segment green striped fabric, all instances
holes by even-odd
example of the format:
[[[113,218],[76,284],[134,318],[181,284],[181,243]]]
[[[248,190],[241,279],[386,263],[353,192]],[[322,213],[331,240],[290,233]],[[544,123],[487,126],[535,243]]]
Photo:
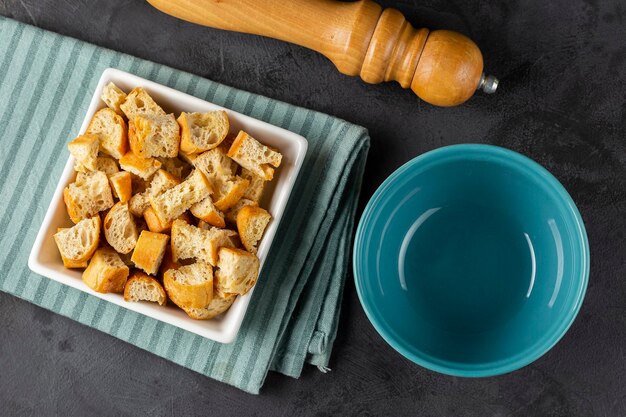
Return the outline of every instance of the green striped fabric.
[[[181,71],[65,37],[0,17],[0,178],[4,179],[0,187],[0,289],[104,332],[198,372],[252,393],[258,393],[269,369],[298,378],[305,363],[311,363],[326,371],[336,332],[356,207],[369,141],[366,129],[336,118],[228,87]],[[238,338],[231,344],[223,345],[109,303],[30,272],[27,266],[27,258],[68,155],[66,145],[77,133],[100,75],[108,67],[119,68],[298,133],[307,138],[309,149],[299,178],[258,283]]]

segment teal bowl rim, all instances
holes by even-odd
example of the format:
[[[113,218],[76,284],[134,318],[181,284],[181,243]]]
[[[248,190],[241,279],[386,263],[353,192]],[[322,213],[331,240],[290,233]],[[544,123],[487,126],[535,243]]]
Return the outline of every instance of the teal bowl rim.
[[[483,377],[500,375],[517,370],[535,361],[545,354],[564,336],[577,316],[585,296],[589,275],[589,260],[590,256],[588,239],[582,218],[572,198],[559,181],[541,165],[529,158],[514,151],[496,146],[481,144],[458,144],[439,148],[425,153],[407,162],[391,174],[376,190],[366,206],[357,227],[353,252],[353,267],[354,279],[358,297],[368,318],[376,330],[389,345],[408,359],[421,366],[440,373],[462,377]],[[427,165],[447,159],[465,158],[474,157],[491,157],[503,158],[509,162],[527,168],[526,175],[535,176],[553,191],[558,199],[573,218],[578,236],[583,248],[580,258],[581,281],[576,290],[574,307],[569,310],[558,327],[540,344],[530,349],[500,361],[468,365],[432,357],[422,352],[415,353],[377,316],[372,304],[365,298],[361,272],[362,266],[360,261],[363,250],[365,229],[385,191],[389,188],[408,171],[420,165]]]

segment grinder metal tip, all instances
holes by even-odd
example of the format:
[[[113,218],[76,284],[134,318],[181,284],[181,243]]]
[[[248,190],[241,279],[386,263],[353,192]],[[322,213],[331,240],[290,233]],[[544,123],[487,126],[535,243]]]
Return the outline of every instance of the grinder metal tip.
[[[482,89],[484,93],[490,94],[495,93],[499,84],[499,80],[495,77],[491,75],[485,76],[484,72],[481,76],[479,83],[477,87],[477,91]]]

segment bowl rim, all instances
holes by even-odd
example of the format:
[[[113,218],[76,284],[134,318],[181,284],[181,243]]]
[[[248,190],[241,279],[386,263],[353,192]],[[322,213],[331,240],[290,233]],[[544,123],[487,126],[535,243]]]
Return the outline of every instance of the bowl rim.
[[[537,162],[515,151],[493,145],[468,143],[446,146],[429,151],[412,159],[393,172],[376,190],[365,207],[357,228],[353,250],[353,270],[355,285],[358,297],[366,315],[376,330],[389,345],[408,359],[421,366],[436,372],[459,377],[483,377],[500,375],[517,370],[537,360],[561,340],[574,321],[582,305],[588,284],[590,255],[588,238],[581,215],[572,198],[563,186],[553,175]],[[582,247],[579,264],[581,273],[579,284],[576,289],[574,305],[568,310],[561,322],[543,342],[508,358],[497,361],[474,364],[464,364],[434,357],[423,352],[416,353],[378,315],[375,305],[366,296],[361,272],[363,268],[363,249],[366,243],[364,238],[368,224],[385,192],[411,170],[445,160],[458,159],[474,159],[478,157],[497,158],[528,169],[523,171],[525,175],[535,176],[553,191],[557,200],[563,203],[564,209],[569,215],[575,226],[574,234],[578,237]]]

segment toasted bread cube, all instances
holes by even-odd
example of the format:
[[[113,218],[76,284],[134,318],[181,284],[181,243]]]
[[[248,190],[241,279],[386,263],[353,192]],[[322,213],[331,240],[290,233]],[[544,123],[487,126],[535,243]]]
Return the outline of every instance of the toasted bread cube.
[[[183,221],[177,220],[173,222],[171,233],[171,240],[172,252],[174,261],[181,259],[193,259],[207,263],[216,266],[218,258],[218,251],[220,247],[232,247],[234,242],[230,239],[237,235],[235,231],[224,229],[212,228],[208,230],[201,229],[195,226],[187,224]]]
[[[68,143],[68,148],[70,152],[75,159],[76,160],[74,168],[77,172],[93,171],[97,170],[96,164],[99,147],[99,139],[97,135],[90,134],[86,134],[78,137]]]
[[[64,201],[66,205],[68,214],[75,224],[86,218],[92,217],[102,210],[106,210],[113,206],[113,199],[108,179],[104,173],[100,171],[85,173],[80,173],[76,181],[64,189]]]
[[[152,158],[143,158],[138,156],[131,151],[128,151],[119,161],[120,165],[123,169],[140,177],[145,180],[147,180],[158,171],[161,166],[161,162]]]
[[[85,268],[89,265],[89,260],[81,261],[73,261],[66,258],[61,255],[64,267],[70,269],[80,269]]]
[[[157,196],[150,196],[149,199],[152,207],[163,224],[177,218],[190,208],[194,204],[199,202],[208,196],[212,191],[210,185],[202,173],[195,169],[186,180]]]
[[[125,203],[129,201],[132,196],[132,180],[130,172],[122,171],[124,172],[118,172],[109,176],[109,180],[112,191],[114,197],[118,198],[121,202]]]
[[[214,192],[212,199],[213,203],[218,210],[225,211],[236,204],[246,191],[249,185],[249,181],[238,176],[233,175],[237,172],[237,164],[231,159],[226,154],[221,148],[215,148],[199,155],[193,162],[194,166],[203,173],[211,185]]]
[[[163,224],[155,213],[152,207],[148,207],[143,213],[143,217],[146,223],[148,228],[151,232],[162,233],[169,233],[171,229],[173,221]],[[177,219],[190,223],[190,216],[185,212]]]
[[[195,320],[206,320],[211,319],[227,311],[236,299],[236,294],[231,294],[224,296],[217,294],[214,292],[212,300],[207,307],[201,308],[195,308],[187,307],[183,309],[189,317]]]
[[[96,250],[100,240],[100,232],[101,222],[100,217],[96,215],[91,218],[82,220],[72,227],[58,230],[54,237],[65,267],[70,268],[83,268],[87,266],[87,262]]]
[[[167,298],[165,290],[159,282],[154,278],[140,271],[135,271],[126,282],[124,293],[124,300],[130,302],[146,301],[158,303],[160,306],[165,305]]]
[[[102,91],[101,98],[109,108],[115,111],[118,115],[123,115],[123,114],[119,105],[123,104],[127,97],[126,93],[119,88],[112,82],[111,82],[105,86]]]
[[[177,120],[181,129],[181,141],[180,146],[182,151],[188,154],[193,154],[202,152],[217,147],[226,137],[230,127],[227,113],[222,110],[203,113],[182,113]]]
[[[240,174],[241,178],[248,180],[249,184],[242,197],[243,198],[259,203],[262,197],[266,181],[262,178],[248,170],[243,168]]]
[[[143,216],[146,210],[150,207],[149,196],[147,190],[142,193],[137,194],[133,195],[129,201],[129,205],[131,212],[134,216],[139,217]]]
[[[230,177],[236,174],[238,166],[231,158],[229,158],[222,148],[216,148],[202,153],[192,160],[192,164],[199,170],[210,180],[215,177]]]
[[[195,167],[203,173],[211,185],[214,192],[212,199],[215,206],[218,210],[225,211],[236,204],[242,197],[246,191],[249,185],[249,181],[238,176],[233,175],[237,172],[238,165],[227,156],[223,149],[219,148],[215,148],[199,155],[193,162]]]
[[[249,252],[256,254],[257,252],[257,245],[263,236],[264,232],[272,217],[265,209],[257,206],[248,205],[241,208],[236,218],[237,227],[242,243]]]
[[[130,121],[135,115],[164,115],[165,112],[142,87],[136,87],[128,94],[125,101],[120,106],[121,109]]]
[[[99,138],[100,151],[108,154],[117,159],[121,158],[128,151],[127,126],[123,118],[110,108],[103,108],[95,113],[91,121],[88,126],[86,133],[95,135]]]
[[[132,255],[131,260],[137,268],[141,269],[148,274],[155,276],[162,261],[169,238],[169,236],[164,234],[156,233],[143,230],[140,235]]]
[[[168,296],[176,305],[182,308],[204,308],[209,305],[213,297],[213,271],[210,265],[199,262],[190,265],[182,266],[177,269],[170,269],[164,273],[163,283]]]
[[[165,115],[137,115],[132,119],[129,120],[129,141],[132,152],[138,156],[145,158],[154,157],[162,157],[173,158],[178,155],[180,140],[179,127],[173,114]]]
[[[228,156],[230,157],[240,165],[268,182],[273,179],[274,169],[280,166],[282,159],[282,155],[259,142],[244,131],[240,131],[228,152]]]
[[[160,168],[153,176],[147,189],[140,193],[136,194],[131,198],[129,203],[131,212],[135,216],[139,217],[143,215],[145,211],[150,205],[149,196],[155,197],[161,194],[165,191],[181,183],[180,182],[179,178]]]
[[[193,215],[199,219],[209,224],[219,228],[225,228],[225,223],[224,216],[214,205],[210,196],[208,196],[203,200],[191,206],[190,210]]]
[[[110,209],[105,218],[103,224],[105,236],[108,243],[118,252],[122,254],[130,253],[134,248],[137,243],[138,233],[134,218],[128,208],[128,203],[118,202]]]
[[[225,211],[237,204],[237,203],[243,196],[249,184],[248,180],[242,178],[238,176],[233,176],[229,177],[214,177],[212,184],[214,192],[214,204],[216,208],[222,211]]]
[[[167,233],[171,228],[171,222],[167,223],[162,223],[152,208],[153,207],[149,207],[143,212],[143,216],[146,223],[149,231],[159,233],[163,233],[163,232]]]
[[[220,294],[246,294],[254,285],[258,277],[260,264],[259,260],[255,255],[243,250],[234,248],[222,247],[219,251],[219,259],[217,265],[218,269],[215,274],[215,283],[216,291]]]
[[[228,233],[225,239],[226,243],[221,246],[231,247],[242,248],[243,246],[237,233]],[[208,230],[212,230],[216,228],[216,227],[207,223],[202,220],[199,220],[197,226],[199,229]]]
[[[103,293],[123,293],[125,284],[129,274],[129,269],[120,258],[117,252],[111,248],[101,248],[96,250],[87,267],[83,273],[82,278],[86,285],[95,291]]]
[[[108,157],[98,157],[96,161],[96,170],[104,172],[108,177],[118,172],[119,172],[119,168],[115,159]]]

